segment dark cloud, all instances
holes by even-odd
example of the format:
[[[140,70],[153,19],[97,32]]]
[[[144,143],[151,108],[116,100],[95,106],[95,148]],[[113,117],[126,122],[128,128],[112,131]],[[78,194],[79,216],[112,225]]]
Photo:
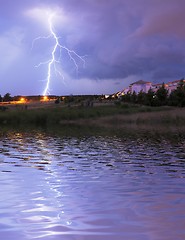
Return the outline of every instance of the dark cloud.
[[[81,55],[86,55],[86,66],[84,70],[80,65],[79,74],[77,75],[67,55],[63,57],[63,65],[69,76],[74,79],[82,78],[87,79],[108,79],[112,80],[114,85],[120,80],[120,82],[132,76],[137,80],[146,76],[150,77],[149,81],[159,81],[176,79],[180,76],[185,75],[185,49],[184,45],[185,37],[184,25],[185,17],[184,13],[185,5],[185,0],[129,0],[62,0],[39,0],[41,1],[18,0],[13,2],[10,0],[1,0],[1,4],[0,13],[1,17],[0,30],[0,44],[8,41],[8,46],[13,49],[17,57],[25,63],[26,56],[30,56],[29,64],[37,64],[37,61],[43,61],[48,54],[47,43],[37,43],[34,50],[30,54],[29,49],[33,38],[41,34],[47,34],[45,29],[31,19],[27,18],[23,13],[32,8],[43,8],[48,7],[61,9],[69,20],[65,24],[59,23],[56,27],[58,35],[62,36],[62,40],[65,45],[73,49]],[[19,34],[20,40],[16,46],[21,48],[22,53],[18,55],[18,50],[8,38],[6,34],[19,27]],[[36,78],[35,70],[29,73],[29,79]],[[42,74],[38,76],[38,79],[43,78],[44,72],[44,68]],[[16,64],[16,62],[12,60],[11,64]],[[11,76],[9,72],[7,76]],[[31,67],[26,68],[31,70]],[[22,32],[22,38],[20,32]]]
[[[183,23],[185,19],[183,12],[185,5],[184,1],[154,1],[130,1],[130,2],[117,0],[119,1],[109,1],[107,4],[107,1],[94,1],[93,5],[91,1],[83,1],[83,3],[80,7],[81,14],[85,16],[88,21],[86,21],[84,27],[86,34],[83,35],[83,40],[80,44],[89,45],[91,50],[91,56],[96,64],[95,63],[94,76],[101,75],[112,78],[114,74],[121,77],[126,77],[130,74],[136,74],[140,75],[144,72],[151,72],[162,65],[174,63],[184,61],[184,56],[183,43],[182,39],[184,35]],[[102,69],[96,66],[98,65],[102,66]]]

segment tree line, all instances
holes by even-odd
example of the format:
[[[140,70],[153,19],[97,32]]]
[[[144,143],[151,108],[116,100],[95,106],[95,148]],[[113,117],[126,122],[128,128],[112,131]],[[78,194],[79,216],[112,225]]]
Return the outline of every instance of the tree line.
[[[7,93],[3,96],[0,95],[0,102],[8,102],[12,101],[12,98],[10,93]]]
[[[141,91],[137,94],[136,93],[136,92],[131,93],[129,92],[121,97],[121,101],[128,102],[145,105],[152,106],[163,106],[167,105],[172,106],[185,107],[185,84],[183,80],[182,79],[179,83],[179,84],[176,89],[169,94],[168,90],[165,87],[164,82],[162,85],[155,93],[152,89],[149,89],[148,93]]]
[[[16,96],[14,96],[12,97],[10,93],[7,93],[3,96],[0,95],[0,102],[5,102],[18,101],[22,98],[21,97],[20,95]]]

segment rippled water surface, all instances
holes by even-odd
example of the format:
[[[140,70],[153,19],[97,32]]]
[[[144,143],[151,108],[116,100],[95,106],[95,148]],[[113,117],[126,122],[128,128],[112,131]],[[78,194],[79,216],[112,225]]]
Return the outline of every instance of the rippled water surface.
[[[81,138],[69,137],[51,137],[41,134],[25,134],[15,133],[0,138],[0,240],[50,239],[57,240],[157,240],[185,240],[185,143],[181,142],[173,145],[166,141],[155,142],[151,140],[144,140],[113,137],[87,137]]]

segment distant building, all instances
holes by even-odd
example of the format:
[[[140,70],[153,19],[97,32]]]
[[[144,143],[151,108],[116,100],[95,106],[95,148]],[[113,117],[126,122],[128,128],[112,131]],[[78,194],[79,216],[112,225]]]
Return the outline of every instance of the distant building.
[[[169,82],[166,84],[164,85],[166,85],[166,89],[168,89],[169,95],[172,91],[176,90],[179,85],[181,81],[182,80],[174,80],[176,81]],[[185,80],[182,81],[185,83]]]
[[[143,92],[147,93],[151,87],[152,85],[152,83],[150,82],[148,82],[141,80],[138,81],[133,83],[129,85],[130,91],[131,93],[135,92],[137,94],[142,91]]]
[[[163,84],[165,88],[166,89],[168,90],[168,94],[169,94],[173,91],[176,90],[179,85],[181,81],[182,80],[177,80],[166,83],[165,84],[164,83],[163,83],[153,84],[150,82],[145,81],[141,80],[135,82],[130,84],[129,87],[126,88],[119,92],[115,94],[118,97],[122,97],[120,96],[124,95],[128,93],[132,93],[135,92],[137,94],[142,91],[142,92],[147,93],[148,93],[149,89],[153,90],[154,93],[156,93],[158,89],[160,89],[161,88]],[[185,83],[185,80],[182,81]]]
[[[129,87],[122,90],[122,95],[124,95],[130,92],[130,88]]]
[[[127,88],[123,89],[123,90],[118,92],[113,95],[113,98],[116,98],[114,97],[120,98],[124,95],[129,93],[130,91],[130,89],[128,88]]]
[[[158,90],[159,89],[161,88],[163,84],[161,83],[157,83],[159,84],[152,84],[151,88],[154,93],[156,93]],[[165,85],[164,85],[165,87],[167,86]]]
[[[172,91],[176,90],[179,85],[181,81],[182,80],[174,80],[176,81],[172,81],[164,84],[165,89],[169,90],[168,91],[168,93],[169,95]],[[157,92],[158,89],[162,87],[163,84],[159,83],[160,84],[152,84],[152,85],[151,89],[155,92]],[[182,81],[185,83],[185,80]]]

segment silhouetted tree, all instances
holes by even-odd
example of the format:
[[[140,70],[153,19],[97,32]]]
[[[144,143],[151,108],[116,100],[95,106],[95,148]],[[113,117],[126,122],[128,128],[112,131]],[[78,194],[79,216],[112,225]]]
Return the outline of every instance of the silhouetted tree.
[[[137,95],[135,91],[131,94],[131,102],[133,103],[137,103]]]
[[[131,93],[129,92],[126,93],[128,94],[124,94],[121,98],[122,101],[125,102],[131,102]]]
[[[59,97],[55,100],[55,104],[59,104],[60,102],[60,98]]]
[[[177,89],[172,92],[171,93],[169,97],[169,105],[183,107],[185,107],[185,84],[183,80],[181,80],[177,88]]]
[[[10,93],[6,93],[3,98],[4,103],[5,102],[8,102],[12,100],[11,94]]]
[[[148,93],[145,94],[145,104],[149,106],[155,106],[156,104],[155,103],[155,99],[156,97],[154,91],[150,88],[148,92]]]
[[[138,94],[137,97],[137,103],[140,104],[145,104],[146,94],[146,93],[141,90]]]
[[[161,87],[157,90],[155,100],[155,105],[156,105],[160,106],[165,105],[167,104],[168,94],[168,90],[166,89],[165,88],[164,82]]]

